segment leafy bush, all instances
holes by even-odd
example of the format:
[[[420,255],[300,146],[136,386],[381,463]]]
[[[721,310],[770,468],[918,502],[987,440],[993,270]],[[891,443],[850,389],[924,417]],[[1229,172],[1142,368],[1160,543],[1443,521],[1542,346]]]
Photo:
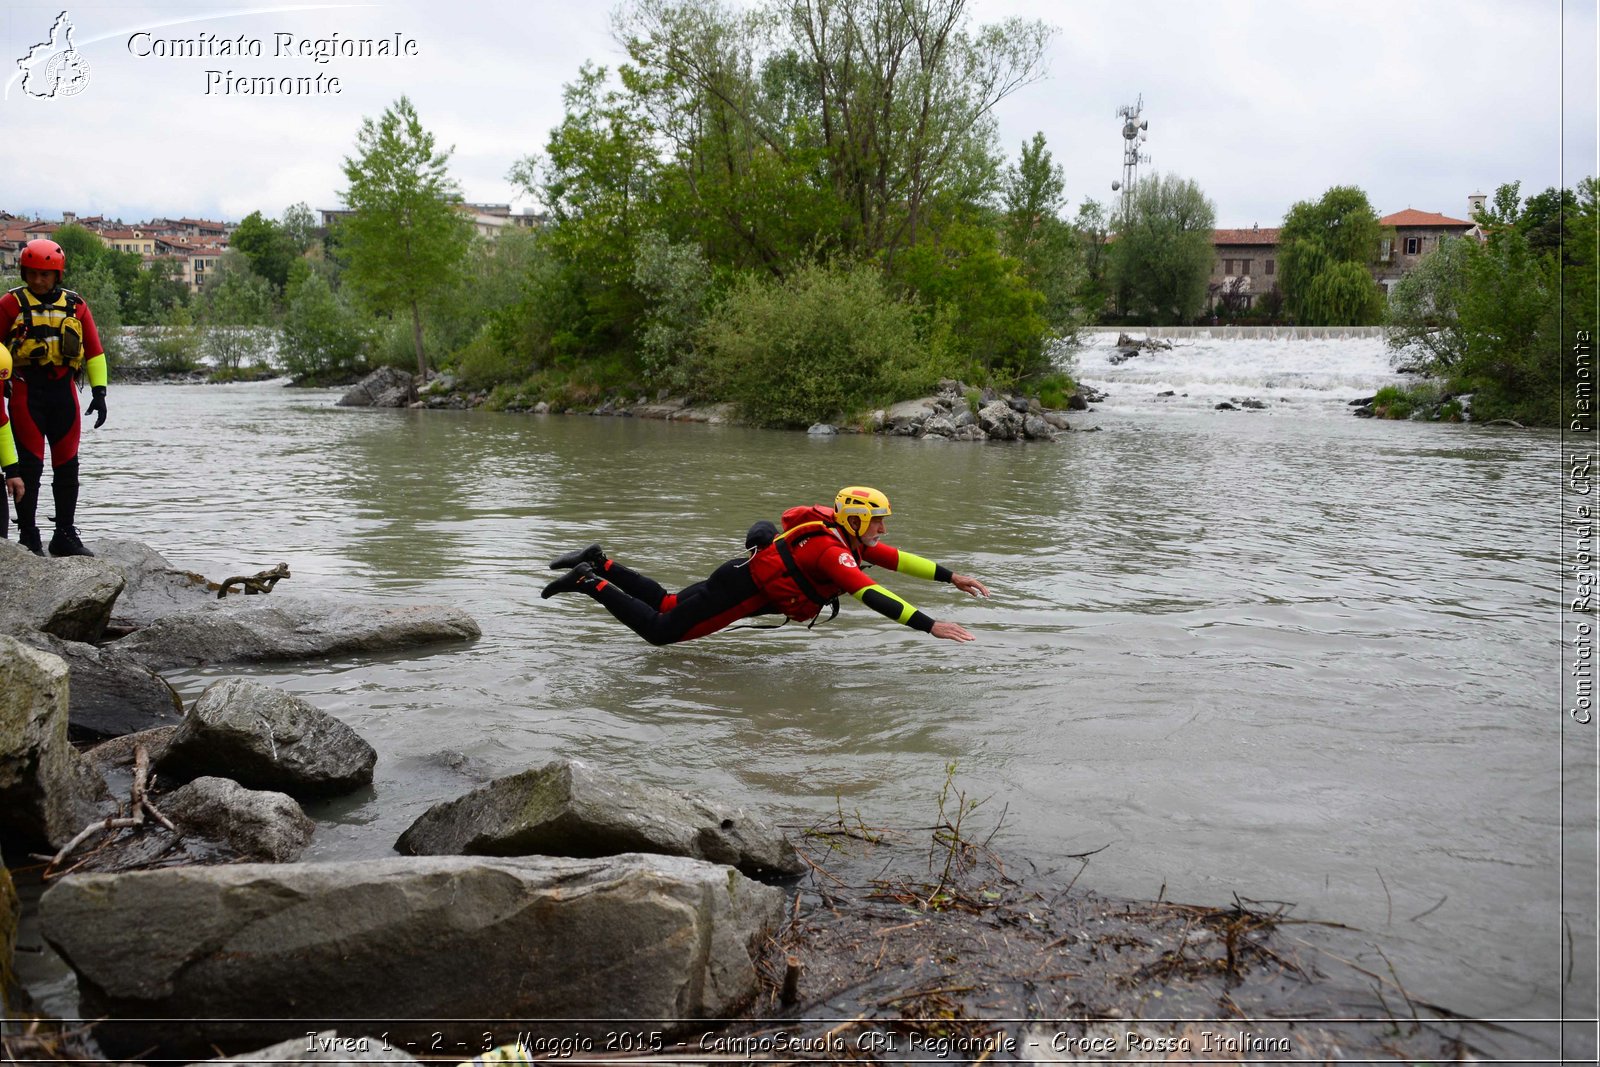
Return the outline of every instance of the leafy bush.
[[[834,419],[933,387],[944,370],[920,342],[915,306],[887,294],[878,271],[870,266],[805,266],[781,283],[751,275],[741,280],[700,330],[708,387],[733,400],[747,419],[764,426],[799,426]]]
[[[1396,420],[1409,418],[1417,406],[1411,393],[1398,386],[1386,386],[1379,389],[1374,398],[1372,405],[1376,417]]]
[[[321,273],[313,270],[291,281],[287,294],[288,302],[280,332],[280,360],[285,371],[294,379],[316,381],[335,379],[356,373],[365,367],[371,342],[370,328],[359,313],[333,291]]]
[[[1058,410],[1066,408],[1070,399],[1076,391],[1076,383],[1068,373],[1057,371],[1044,376],[1037,381],[1035,387],[1040,403],[1044,408]]]

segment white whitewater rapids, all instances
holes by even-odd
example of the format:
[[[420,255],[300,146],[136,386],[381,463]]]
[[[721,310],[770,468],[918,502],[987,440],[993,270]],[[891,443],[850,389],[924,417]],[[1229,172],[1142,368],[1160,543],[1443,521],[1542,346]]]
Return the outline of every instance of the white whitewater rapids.
[[[1384,385],[1402,385],[1417,379],[1395,372],[1390,351],[1381,338],[1319,339],[1238,339],[1204,336],[1170,339],[1171,350],[1143,351],[1121,363],[1112,363],[1119,331],[1139,341],[1147,334],[1133,329],[1085,332],[1082,347],[1072,351],[1075,379],[1108,395],[1094,407],[1107,413],[1212,412],[1221,417],[1239,413],[1216,410],[1218,404],[1260,401],[1265,408],[1238,412],[1255,416],[1350,416],[1352,399],[1369,398]]]

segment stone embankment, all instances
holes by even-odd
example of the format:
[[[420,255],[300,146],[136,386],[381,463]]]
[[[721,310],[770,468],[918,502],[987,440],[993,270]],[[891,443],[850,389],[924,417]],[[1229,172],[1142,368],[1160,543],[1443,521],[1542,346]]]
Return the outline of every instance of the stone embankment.
[[[331,1034],[327,1050],[303,1045],[315,1019],[628,1019],[665,1032],[689,1019],[727,1017],[756,995],[758,961],[785,907],[786,893],[759,880],[795,877],[805,868],[791,843],[768,819],[725,802],[631,782],[577,761],[557,761],[436,803],[396,842],[393,860],[299,863],[317,828],[301,802],[370,789],[379,754],[349,726],[297,696],[244,677],[217,680],[186,708],[158,671],[173,665],[312,659],[365,648],[408,648],[479,635],[471,618],[452,608],[306,600],[287,593],[217,600],[215,583],[172,567],[143,544],[100,541],[94,558],[47,560],[0,541],[0,600],[15,607],[0,645],[0,836],[11,864],[31,854],[50,858],[38,907],[40,933],[77,974],[83,1017],[103,1019],[93,1030],[101,1054],[207,1056],[289,1039],[305,1058],[364,1058]],[[9,977],[19,913],[9,871],[0,882],[0,981],[9,1012],[27,1007]],[[112,712],[103,697],[125,686],[126,705]],[[71,741],[105,739],[81,754]],[[410,1058],[390,1050],[370,1058]]]
[[[932,396],[905,401],[867,413],[857,425],[814,424],[808,431],[812,435],[865,432],[938,441],[1028,440],[1049,442],[1070,429],[1065,411],[1045,409],[1037,398],[974,388],[946,378]],[[488,400],[487,392],[463,392],[451,375],[434,376],[419,387],[414,376],[391,366],[377,370],[347,391],[337,403],[341,406],[393,408],[466,409],[480,406]],[[719,424],[737,421],[734,404],[696,405],[683,398],[664,397],[609,400],[597,406],[558,409],[545,402],[517,396],[504,410],[537,414],[569,413]],[[1089,404],[1104,398],[1090,389],[1081,388],[1070,401],[1068,410],[1087,410]]]

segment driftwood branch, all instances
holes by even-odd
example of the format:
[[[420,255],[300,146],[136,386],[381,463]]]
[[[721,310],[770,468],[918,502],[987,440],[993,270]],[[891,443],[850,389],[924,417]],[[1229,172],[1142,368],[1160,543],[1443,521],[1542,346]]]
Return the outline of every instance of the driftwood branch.
[[[47,880],[60,875],[58,868],[77,847],[93,836],[114,830],[140,828],[145,824],[146,815],[177,836],[179,832],[173,823],[155,807],[148,795],[149,757],[145,746],[140,744],[135,746],[135,770],[128,811],[126,816],[111,816],[88,825],[58,851],[46,866],[41,877]]]

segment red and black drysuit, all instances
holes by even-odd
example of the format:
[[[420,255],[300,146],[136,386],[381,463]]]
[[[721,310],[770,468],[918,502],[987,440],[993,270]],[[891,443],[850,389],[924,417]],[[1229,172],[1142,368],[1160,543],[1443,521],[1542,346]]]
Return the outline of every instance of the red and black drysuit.
[[[77,293],[57,287],[45,298],[33,297],[24,285],[0,295],[0,329],[13,355],[13,376],[9,384],[8,412],[17,452],[16,472],[24,481],[25,493],[17,503],[18,532],[24,536],[34,529],[47,442],[50,453],[56,528],[74,527],[79,491],[78,454],[82,423],[75,378],[80,369],[85,371],[97,398],[103,397],[106,383],[105,357],[89,307]],[[82,337],[72,347],[75,351],[63,351],[61,321],[71,318]]]
[[[759,614],[780,613],[799,621],[811,620],[834,598],[846,592],[885,616],[924,632],[931,632],[935,620],[861,572],[863,562],[930,580],[950,582],[954,574],[947,568],[882,543],[860,549],[833,520],[833,509],[824,507],[791,508],[783,517],[783,534],[750,556],[728,560],[706,579],[672,595],[650,578],[610,560],[576,588],[600,602],[611,614],[653,645],[665,645],[707,636],[739,620]]]

